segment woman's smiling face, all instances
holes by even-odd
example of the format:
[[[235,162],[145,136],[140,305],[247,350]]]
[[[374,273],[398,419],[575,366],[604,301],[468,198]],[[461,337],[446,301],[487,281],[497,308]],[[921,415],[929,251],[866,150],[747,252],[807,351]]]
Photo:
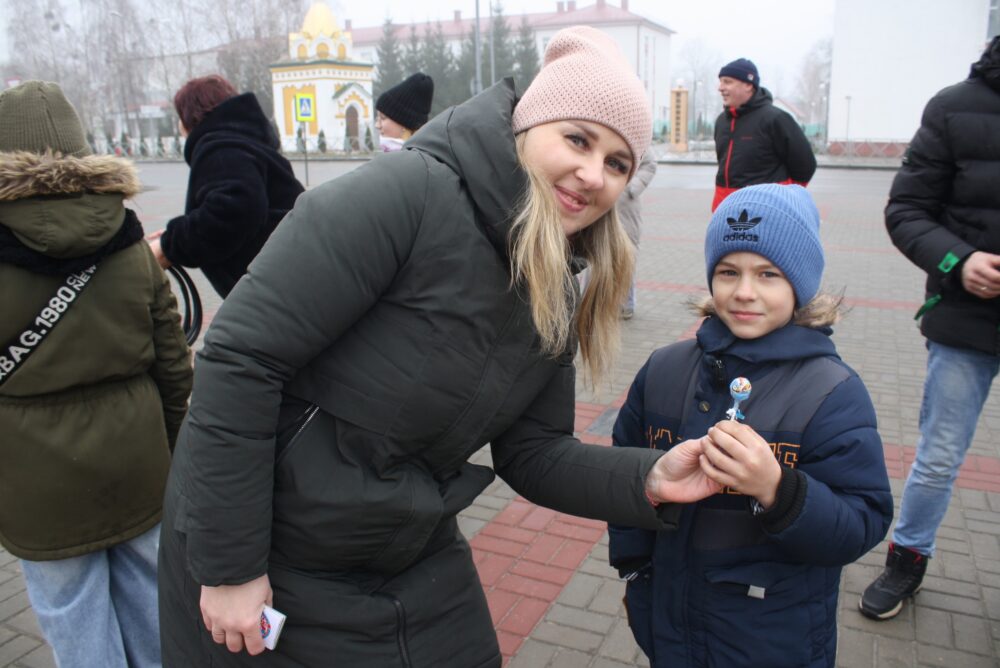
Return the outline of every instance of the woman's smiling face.
[[[552,187],[552,193],[561,215],[561,222],[565,235],[569,237],[592,224],[612,208],[628,182],[633,159],[630,149],[622,137],[612,130],[598,123],[580,120],[563,120],[543,124],[530,128],[526,133],[522,156],[526,165],[542,176]]]

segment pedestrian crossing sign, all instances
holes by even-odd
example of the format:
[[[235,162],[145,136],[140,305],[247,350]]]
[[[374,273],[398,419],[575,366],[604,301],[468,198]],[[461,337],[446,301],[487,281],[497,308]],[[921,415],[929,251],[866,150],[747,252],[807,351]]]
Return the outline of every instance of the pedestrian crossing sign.
[[[315,111],[315,95],[310,93],[295,94],[295,118],[297,122],[307,122],[316,120]]]

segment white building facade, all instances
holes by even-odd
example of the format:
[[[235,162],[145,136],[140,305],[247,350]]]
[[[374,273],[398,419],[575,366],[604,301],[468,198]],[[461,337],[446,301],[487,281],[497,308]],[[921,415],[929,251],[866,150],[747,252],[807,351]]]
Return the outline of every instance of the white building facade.
[[[832,67],[828,104],[828,140],[831,153],[899,155],[919,127],[922,110],[929,99],[940,90],[968,76],[970,65],[979,58],[988,40],[991,9],[991,0],[849,0],[837,0],[835,12]]]
[[[560,29],[574,25],[588,25],[605,32],[614,39],[645,86],[654,122],[654,132],[658,132],[665,127],[669,119],[670,66],[671,36],[675,33],[667,27],[629,11],[628,0],[620,0],[620,6],[611,5],[605,0],[597,0],[596,4],[578,7],[575,0],[554,2],[553,11],[536,13],[506,15],[507,23],[515,37],[523,19],[527,20],[528,24],[534,32],[540,63],[549,40]],[[383,34],[383,26],[355,28],[351,31],[355,52],[359,58],[377,65],[377,48]],[[443,35],[454,55],[460,54],[462,40],[474,30],[474,19],[462,18],[461,12],[455,11],[453,19],[440,22]],[[437,23],[396,24],[396,37],[402,45],[407,43],[413,29],[419,38],[436,28]],[[480,29],[484,42],[488,37],[489,27],[488,18],[480,16]],[[489,63],[483,62],[483,86],[489,86]],[[497,79],[502,78],[506,73],[496,72]]]

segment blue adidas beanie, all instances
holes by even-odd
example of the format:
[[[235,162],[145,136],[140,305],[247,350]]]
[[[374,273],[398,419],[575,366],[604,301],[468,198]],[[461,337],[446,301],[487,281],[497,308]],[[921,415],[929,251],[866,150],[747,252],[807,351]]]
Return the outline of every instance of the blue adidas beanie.
[[[812,198],[805,188],[796,185],[762,184],[740,189],[726,197],[713,214],[706,233],[705,254],[708,283],[711,291],[712,278],[716,264],[729,253],[744,251],[756,253],[768,259],[782,271],[792,286],[796,297],[796,307],[803,306],[813,299],[819,289],[825,262],[819,232],[820,215]]]
[[[721,67],[718,77],[727,76],[750,84],[759,89],[759,76],[758,71],[754,63],[748,59],[744,58],[739,58]]]

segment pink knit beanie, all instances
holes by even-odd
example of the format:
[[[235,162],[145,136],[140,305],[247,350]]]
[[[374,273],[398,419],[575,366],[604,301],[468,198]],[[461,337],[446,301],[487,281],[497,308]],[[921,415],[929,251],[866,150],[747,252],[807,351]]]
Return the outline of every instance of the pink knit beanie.
[[[574,119],[597,122],[617,132],[629,146],[633,158],[631,176],[651,141],[652,125],[650,106],[644,87],[614,41],[606,33],[582,24],[561,30],[554,35],[546,48],[543,66],[515,108],[513,115],[513,132],[517,134],[538,125],[554,121]]]

